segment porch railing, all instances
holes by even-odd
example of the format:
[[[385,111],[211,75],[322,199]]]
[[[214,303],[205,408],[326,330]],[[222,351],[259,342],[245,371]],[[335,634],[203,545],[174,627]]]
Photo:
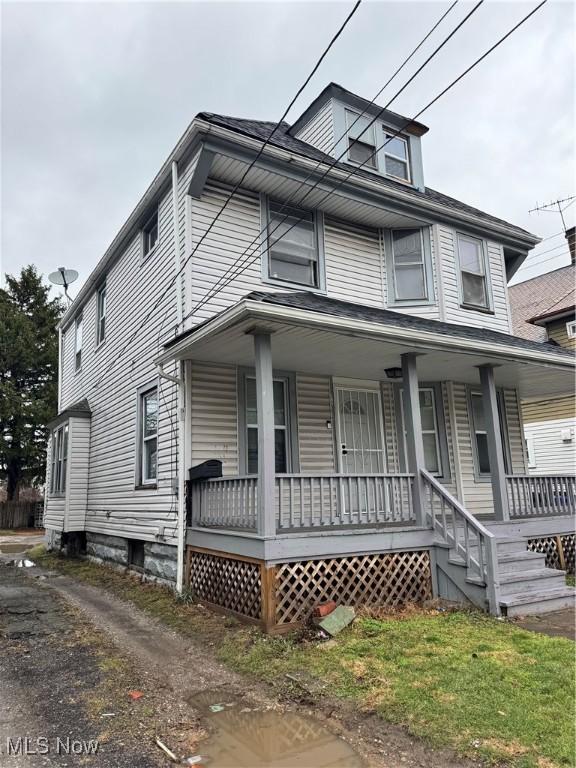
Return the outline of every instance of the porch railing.
[[[257,517],[257,476],[239,476],[214,478],[194,483],[191,492],[192,514],[192,524],[204,527],[225,528],[255,530]]]
[[[277,531],[288,532],[302,529],[354,527],[409,524],[415,521],[413,507],[413,476],[409,474],[372,474],[360,475],[328,474],[312,475],[291,474],[275,476],[275,513]],[[255,530],[257,526],[258,481],[256,476],[214,478],[194,483],[191,489],[192,525],[204,527]]]
[[[287,531],[304,528],[377,526],[393,524],[412,523],[415,519],[412,500],[413,490],[413,476],[409,474],[367,474],[361,475],[335,474],[304,475],[300,474],[290,474],[276,476],[276,511],[277,529]]]
[[[509,475],[506,479],[510,518],[551,516],[575,514],[576,508],[576,475],[551,476],[521,475]]]
[[[496,537],[487,529],[447,491],[445,487],[426,471],[421,471],[424,493],[424,509],[427,522],[462,563],[466,565],[469,576],[485,583],[491,613],[499,613],[499,587]]]

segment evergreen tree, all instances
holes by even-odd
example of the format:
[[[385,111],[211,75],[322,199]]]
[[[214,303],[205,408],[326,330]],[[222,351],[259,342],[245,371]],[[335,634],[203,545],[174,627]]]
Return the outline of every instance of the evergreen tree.
[[[56,414],[58,382],[58,336],[56,327],[64,309],[60,299],[49,299],[49,287],[44,285],[35,267],[29,266],[22,269],[20,277],[6,276],[6,289],[0,289],[0,470],[9,500],[18,499],[21,484],[41,485],[45,478],[47,431],[45,424]]]

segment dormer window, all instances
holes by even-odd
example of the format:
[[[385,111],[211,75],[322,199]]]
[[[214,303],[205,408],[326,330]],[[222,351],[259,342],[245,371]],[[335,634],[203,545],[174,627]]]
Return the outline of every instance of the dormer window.
[[[363,116],[346,109],[346,118],[348,149],[348,159],[353,162],[362,165],[366,167],[377,168],[375,136],[375,126],[373,122],[370,126],[371,118]]]
[[[399,136],[389,133],[385,131],[385,136],[386,142],[383,147],[385,162],[385,171],[386,175],[406,181],[410,181],[410,172],[409,163],[408,144],[407,140]]]

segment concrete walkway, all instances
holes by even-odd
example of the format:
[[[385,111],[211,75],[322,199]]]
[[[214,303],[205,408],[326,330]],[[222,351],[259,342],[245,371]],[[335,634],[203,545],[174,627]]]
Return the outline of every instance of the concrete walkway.
[[[528,616],[515,622],[519,626],[527,630],[542,633],[551,636],[558,636],[565,637],[574,641],[576,640],[576,612],[574,608],[570,608],[541,615]]]

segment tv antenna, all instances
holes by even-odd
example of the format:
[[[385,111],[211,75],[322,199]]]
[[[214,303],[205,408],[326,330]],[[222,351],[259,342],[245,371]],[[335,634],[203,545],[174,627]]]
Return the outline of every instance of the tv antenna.
[[[50,282],[56,285],[63,286],[64,293],[69,303],[71,303],[72,299],[68,293],[68,287],[78,278],[79,274],[76,270],[68,269],[60,266],[56,271],[49,274],[49,278]]]
[[[576,198],[576,196],[572,196],[570,197],[556,200],[544,205],[538,206],[530,210],[528,214],[535,212],[550,212],[559,213],[565,233],[567,229],[563,213],[573,202]],[[562,206],[563,202],[567,205]]]

